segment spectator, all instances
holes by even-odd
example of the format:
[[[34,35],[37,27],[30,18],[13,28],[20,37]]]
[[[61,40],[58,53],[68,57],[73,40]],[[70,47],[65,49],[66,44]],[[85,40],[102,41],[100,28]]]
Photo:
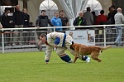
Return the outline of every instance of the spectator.
[[[86,21],[86,20],[83,16],[83,12],[81,11],[80,10],[79,15],[77,18],[76,17],[73,23],[74,26],[82,26],[87,24]],[[82,29],[80,28],[75,28],[78,29]]]
[[[84,18],[86,19],[87,25],[93,25],[94,22],[93,15],[91,12],[91,11],[90,7],[87,7],[87,10],[84,14]]]
[[[98,17],[96,19],[96,23],[94,23],[98,25],[102,25],[105,24],[107,21],[107,16],[104,15],[104,10],[102,10],[100,11],[100,15],[98,15]]]
[[[13,18],[13,17],[9,9],[5,8],[3,15],[1,17],[1,22],[3,26],[3,28],[13,28],[14,27]],[[10,30],[6,30],[5,32],[4,30],[5,40],[5,45],[10,45],[12,42],[12,37],[11,39],[12,35],[11,33],[10,35],[11,31]]]
[[[29,26],[30,16],[27,12],[27,9],[25,7],[22,11],[24,14],[24,21],[23,25],[24,27],[28,27]]]
[[[58,18],[60,18],[62,22],[62,26],[69,26],[68,19],[65,15],[64,11],[62,10],[60,11],[59,12],[60,17]],[[64,31],[68,29],[67,28],[63,28]]]
[[[13,22],[13,18],[9,9],[5,8],[5,10],[2,16],[1,17],[1,22],[3,26],[3,28],[10,28],[14,26]]]
[[[46,14],[46,11],[44,10],[42,10],[41,13],[40,17],[39,15],[36,21],[36,26],[39,27],[48,27],[48,25],[53,26],[53,25],[50,20]],[[38,29],[37,32],[38,37],[41,33],[40,31],[45,31],[46,33],[47,29]]]
[[[24,14],[24,20],[23,27],[27,27],[25,28],[29,27],[30,16],[27,12],[27,9],[25,8],[24,7],[22,11]],[[24,44],[29,44],[30,36],[30,30],[23,30],[24,40]]]
[[[13,15],[14,17],[15,28],[23,28],[24,22],[24,14],[21,10],[20,12],[20,6],[18,4],[15,9],[15,11]],[[22,45],[23,43],[23,30],[15,30],[17,31],[13,31],[15,32],[14,35],[13,45],[17,45],[18,44]]]
[[[108,14],[108,24],[115,24],[115,20],[114,17],[117,12],[116,8],[114,7],[116,6],[111,6],[109,9],[110,12]]]
[[[57,10],[55,13],[54,11],[54,16],[51,20],[52,23],[55,27],[56,25],[55,31],[62,31],[62,27],[60,26],[62,26],[62,22],[60,18],[59,17],[59,12]]]
[[[121,26],[117,26],[115,27],[116,29],[117,36],[114,44],[117,46],[123,46],[121,39],[122,37],[122,31],[123,27]],[[121,8],[117,8],[117,12],[114,17],[115,21],[115,24],[124,24],[124,15],[122,13],[122,9]]]
[[[97,17],[95,11],[90,12],[93,14],[94,23],[93,23],[95,26],[95,22]]]

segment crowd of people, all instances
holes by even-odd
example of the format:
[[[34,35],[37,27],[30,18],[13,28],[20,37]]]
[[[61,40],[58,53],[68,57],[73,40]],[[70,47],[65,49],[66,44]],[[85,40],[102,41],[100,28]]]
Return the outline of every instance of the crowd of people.
[[[122,13],[122,9],[121,8],[117,8],[116,10],[115,6],[111,6],[109,9],[109,11],[108,15],[106,15],[104,14],[104,10],[102,10],[100,11],[100,15],[96,16],[94,11],[91,12],[90,6],[89,8],[88,6],[86,12],[81,11],[78,13],[78,17],[75,18],[73,22],[73,25],[76,26],[92,25],[96,25],[111,24],[123,24],[124,22],[124,17]],[[5,8],[5,10],[3,14],[3,15],[0,16],[1,20],[0,23],[1,21],[2,26],[0,28],[13,28],[13,27],[17,28],[21,28],[28,27],[30,26],[29,21],[30,23],[30,16],[27,12],[27,9],[25,8],[21,11],[19,6],[18,4],[15,8],[15,12],[13,12],[13,16],[10,16],[11,11],[10,10]],[[54,15],[52,19],[50,20],[48,16],[46,15],[46,11],[44,10],[42,10],[40,15],[37,17],[35,26],[38,27],[44,27],[53,26],[57,27],[55,29],[51,29],[53,32],[53,30],[58,31],[63,31],[68,29],[66,28],[62,28],[62,26],[69,26],[69,19],[67,18],[65,13],[64,10],[56,11],[55,10]],[[14,36],[13,43],[14,41],[13,45],[17,45],[19,42],[19,44],[23,44],[23,31],[21,30],[16,30],[13,36]],[[123,27],[119,26],[114,27],[118,29],[116,30],[117,36],[117,38],[114,44],[118,46],[121,46],[122,44],[121,40],[122,34],[122,28]],[[38,29],[37,35],[39,36],[40,35],[40,31],[47,31],[47,29]],[[11,36],[8,34],[10,33],[6,34],[6,38],[7,37]],[[82,27],[78,28],[74,28],[77,29],[81,29]],[[7,39],[8,43],[10,40],[11,39]]]
[[[27,10],[25,7],[21,12],[20,7],[18,4],[15,8],[15,12],[10,12],[12,11],[8,8],[5,8],[4,12],[0,17],[1,20],[0,21],[2,25],[3,28],[21,28],[28,27],[29,26],[30,16],[27,12]],[[12,45],[15,45],[20,44],[20,46],[23,42],[23,30],[15,30],[13,34],[13,38],[14,36],[13,40],[9,37],[11,37],[11,34],[7,32],[11,32],[11,30],[7,31],[9,30],[5,31],[4,30],[5,36],[5,45],[9,45],[12,41]]]

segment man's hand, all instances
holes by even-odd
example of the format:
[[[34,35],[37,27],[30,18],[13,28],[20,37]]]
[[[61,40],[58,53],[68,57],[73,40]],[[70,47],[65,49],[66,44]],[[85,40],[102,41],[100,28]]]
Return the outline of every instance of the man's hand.
[[[58,45],[54,44],[54,48],[57,48],[57,46]]]
[[[42,51],[42,45],[36,44],[36,46],[38,49],[38,50]]]
[[[49,60],[45,60],[46,64],[48,64]]]

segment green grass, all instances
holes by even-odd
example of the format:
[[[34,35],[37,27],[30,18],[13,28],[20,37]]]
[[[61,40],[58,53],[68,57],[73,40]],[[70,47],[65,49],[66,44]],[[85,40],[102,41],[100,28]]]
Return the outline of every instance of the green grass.
[[[69,64],[64,62],[57,56],[55,52],[52,53],[51,59],[50,63],[46,65],[44,62],[44,52],[32,52],[14,53],[10,53],[0,54],[0,82],[124,82],[124,49],[122,48],[112,48],[110,49],[105,51],[98,57],[103,60],[101,61],[103,62],[99,63],[98,62],[91,59],[91,61],[90,63],[86,63],[78,59],[76,63]],[[68,52],[67,53],[72,57],[70,58],[75,58]]]

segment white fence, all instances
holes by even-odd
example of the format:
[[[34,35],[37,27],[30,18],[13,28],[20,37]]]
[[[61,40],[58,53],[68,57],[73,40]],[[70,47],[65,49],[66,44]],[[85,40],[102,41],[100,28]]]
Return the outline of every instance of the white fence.
[[[55,27],[30,27],[28,28],[12,28],[0,29],[0,49],[1,53],[10,52],[16,52],[33,51],[38,51],[37,47],[36,47],[38,40],[38,35],[43,32],[47,33],[52,31],[50,30],[53,29],[54,29],[55,32]],[[124,26],[123,24],[119,24],[121,25],[99,25],[83,26],[77,26],[75,27],[76,29],[75,31],[80,30],[80,31],[83,30],[83,31],[86,30],[91,30],[91,29],[95,31],[95,45],[101,46],[112,45],[114,47],[118,47],[114,45],[115,40],[116,38],[116,34],[117,36],[115,26]],[[63,32],[70,31],[69,29],[70,29],[74,31],[74,26],[69,26],[65,27],[61,27],[63,28],[67,28],[68,30],[63,31]],[[124,44],[124,30],[123,28],[122,35],[123,35],[122,37],[122,41]],[[43,30],[43,29],[47,29],[48,30]]]

